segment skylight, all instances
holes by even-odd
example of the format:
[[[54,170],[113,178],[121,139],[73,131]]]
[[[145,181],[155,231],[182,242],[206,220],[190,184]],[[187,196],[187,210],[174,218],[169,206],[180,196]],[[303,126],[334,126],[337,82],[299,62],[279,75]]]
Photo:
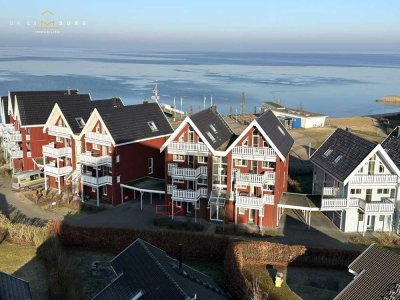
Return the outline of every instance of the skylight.
[[[149,121],[148,124],[152,132],[154,132],[158,131],[158,129],[156,125],[153,121]]]
[[[85,120],[84,122],[83,118],[79,117],[74,119],[77,121],[79,128],[83,128],[85,125]]]
[[[215,126],[211,124],[209,125],[213,132],[216,133],[217,133],[217,131],[215,127],[213,127]]]
[[[213,143],[215,143],[216,139],[214,137],[208,130],[206,133]]]
[[[329,148],[324,154],[325,157],[328,157],[333,151],[333,150]]]
[[[339,156],[338,155],[334,161],[334,163],[338,163],[342,158],[344,156],[340,155]]]

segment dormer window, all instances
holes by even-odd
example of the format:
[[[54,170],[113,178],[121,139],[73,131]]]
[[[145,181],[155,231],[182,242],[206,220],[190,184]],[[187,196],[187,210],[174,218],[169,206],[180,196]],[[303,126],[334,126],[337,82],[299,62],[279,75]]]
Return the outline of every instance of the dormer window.
[[[75,118],[75,119],[78,124],[79,128],[84,128],[85,124],[85,123],[83,119],[84,118],[78,117],[80,118]]]
[[[285,133],[285,132],[281,126],[278,126],[278,130],[280,131],[283,136],[287,135]]]
[[[216,139],[214,137],[208,130],[206,133],[213,143],[215,143]]]
[[[158,129],[156,125],[153,121],[148,121],[150,122],[147,122],[152,132],[154,132],[158,131]]]

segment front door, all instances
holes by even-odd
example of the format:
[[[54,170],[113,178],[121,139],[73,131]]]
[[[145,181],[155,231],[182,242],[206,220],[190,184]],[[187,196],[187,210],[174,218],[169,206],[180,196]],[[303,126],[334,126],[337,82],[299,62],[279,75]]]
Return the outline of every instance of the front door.
[[[248,223],[249,223],[253,224],[254,222],[255,214],[255,210],[253,209],[249,209],[249,219]]]
[[[366,189],[366,202],[369,202],[367,203],[371,202],[372,196],[372,189]]]
[[[193,168],[194,166],[194,157],[192,156],[188,156],[188,166],[189,168]]]
[[[253,174],[257,174],[258,173],[257,170],[257,163],[259,162],[255,161],[252,161],[251,169]]]

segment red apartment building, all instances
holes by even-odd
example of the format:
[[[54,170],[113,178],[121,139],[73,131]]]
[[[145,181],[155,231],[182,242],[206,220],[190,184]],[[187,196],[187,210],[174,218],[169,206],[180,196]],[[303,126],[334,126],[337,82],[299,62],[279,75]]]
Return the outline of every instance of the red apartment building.
[[[9,93],[8,102],[8,112],[10,121],[14,128],[5,134],[4,138],[10,161],[10,166],[16,171],[21,171],[42,168],[42,146],[48,143],[49,137],[43,130],[46,121],[55,104],[63,102],[72,103],[77,103],[90,102],[90,94],[78,94],[77,91],[65,90],[67,91],[51,91],[29,92],[13,92]]]
[[[49,143],[42,146],[44,174],[46,184],[45,188],[55,188],[60,193],[67,183],[72,185],[72,193],[79,193],[79,180],[81,172],[80,162],[81,148],[80,134],[91,114],[95,108],[102,108],[111,110],[116,107],[123,107],[123,102],[118,98],[101,100],[74,102],[65,101],[55,104],[42,131],[49,136]]]
[[[253,121],[239,133],[235,134],[217,111],[214,106],[186,118],[169,138],[161,148],[161,152],[165,151],[166,200],[166,204],[170,206],[172,215],[184,215],[203,218],[209,220],[234,222],[238,224],[253,224],[263,227],[272,227],[277,225],[277,205],[283,192],[287,190],[289,152],[294,141],[290,135],[271,111],[267,111]]]
[[[81,169],[81,183],[82,199],[86,195],[97,200],[97,204],[101,200],[110,202],[114,205],[120,204],[126,199],[132,197],[132,189],[123,193],[123,187],[132,187],[137,182],[147,178],[157,180],[164,179],[164,154],[159,152],[161,147],[169,136],[173,133],[173,129],[165,116],[158,103],[146,103],[110,109],[99,107],[94,110],[85,125],[80,135],[82,150],[80,155]]]

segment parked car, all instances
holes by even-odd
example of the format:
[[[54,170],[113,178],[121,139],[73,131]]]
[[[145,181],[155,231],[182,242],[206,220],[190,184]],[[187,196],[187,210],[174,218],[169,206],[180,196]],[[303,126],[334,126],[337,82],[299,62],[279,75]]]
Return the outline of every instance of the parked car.
[[[44,180],[44,176],[43,172],[36,170],[29,170],[31,171],[26,171],[15,173],[12,178],[12,189],[17,190],[26,190],[34,188],[43,187],[45,182]]]

